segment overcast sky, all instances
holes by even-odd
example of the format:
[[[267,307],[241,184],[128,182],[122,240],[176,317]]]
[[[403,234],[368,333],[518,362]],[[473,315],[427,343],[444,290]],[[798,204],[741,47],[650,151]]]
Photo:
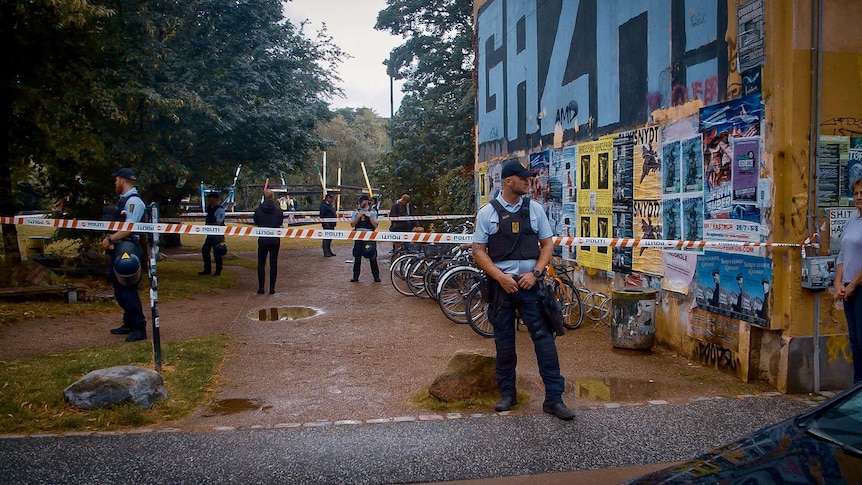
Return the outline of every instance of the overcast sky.
[[[350,107],[356,108],[365,107],[373,109],[379,116],[390,117],[390,81],[382,61],[388,58],[391,48],[402,43],[401,38],[374,29],[378,12],[386,7],[386,0],[293,0],[286,3],[285,10],[287,16],[295,23],[307,19],[312,23],[306,27],[306,35],[313,38],[322,23],[326,24],[327,30],[335,44],[352,56],[340,65],[339,72],[342,81],[340,86],[345,94],[345,98],[336,98],[331,101],[331,108]],[[401,83],[396,82],[394,89],[394,107],[397,112],[402,96],[400,89]]]

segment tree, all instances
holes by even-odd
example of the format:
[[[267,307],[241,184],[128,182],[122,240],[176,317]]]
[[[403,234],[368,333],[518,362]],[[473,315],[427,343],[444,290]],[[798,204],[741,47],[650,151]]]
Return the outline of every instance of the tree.
[[[308,154],[324,145],[314,127],[331,116],[326,101],[338,93],[334,68],[344,56],[322,29],[313,40],[283,17],[280,0],[212,0],[151,2],[144,0],[34,0],[29,3],[1,0],[3,30],[9,52],[14,54],[6,70],[9,103],[7,113],[9,162],[0,175],[0,184],[14,190],[17,181],[11,175],[22,172],[38,174],[38,186],[49,198],[65,200],[63,209],[69,216],[90,217],[100,213],[100,206],[113,199],[111,172],[121,166],[133,166],[139,174],[139,188],[168,213],[203,180],[227,186],[239,162],[250,169],[288,171],[308,163]],[[16,209],[6,205],[2,213],[11,215]]]
[[[464,195],[473,191],[474,135],[474,67],[472,2],[468,0],[388,0],[387,7],[379,13],[375,28],[404,37],[406,42],[392,50],[387,66],[388,74],[405,81],[404,90],[407,94],[391,123],[390,134],[393,140],[393,148],[379,168],[377,176],[388,181],[392,190],[412,194],[418,209],[427,213],[435,213],[445,207],[456,212],[473,212],[472,197],[465,199]],[[452,206],[453,199],[464,205]]]

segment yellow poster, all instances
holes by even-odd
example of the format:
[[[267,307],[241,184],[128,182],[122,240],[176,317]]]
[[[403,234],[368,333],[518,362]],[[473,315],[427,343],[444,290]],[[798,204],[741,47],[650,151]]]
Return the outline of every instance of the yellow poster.
[[[596,141],[579,144],[577,151],[578,155],[577,206],[579,222],[578,227],[578,236],[604,238],[613,237],[611,228],[613,213],[611,175],[613,171],[613,147],[614,135],[603,137]],[[577,261],[580,265],[606,271],[611,271],[611,249],[606,246],[581,246],[577,254]]]
[[[633,233],[635,239],[662,239],[662,202],[658,200],[633,200]],[[634,247],[633,252],[633,271],[658,275],[663,275],[663,258],[662,249],[654,248]]]
[[[480,197],[479,208],[489,202],[488,166],[487,162],[483,162],[478,165],[477,178],[478,190]]]
[[[660,126],[652,126],[634,130],[635,137],[634,158],[634,200],[657,200],[661,199],[662,175]]]

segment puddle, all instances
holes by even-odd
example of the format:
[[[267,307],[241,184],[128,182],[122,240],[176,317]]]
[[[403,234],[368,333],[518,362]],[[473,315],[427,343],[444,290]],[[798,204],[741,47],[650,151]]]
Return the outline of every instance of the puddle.
[[[214,402],[203,415],[205,417],[222,416],[234,414],[247,411],[252,411],[256,410],[265,412],[271,409],[272,405],[262,405],[261,400],[237,399],[225,399]]]
[[[289,321],[302,319],[311,317],[319,314],[318,310],[308,307],[290,306],[288,307],[280,307],[264,308],[250,312],[248,315],[248,319],[259,321]]]
[[[679,391],[678,386],[638,379],[614,378],[587,378],[575,380],[576,395],[578,398],[601,402],[620,402],[662,399]]]

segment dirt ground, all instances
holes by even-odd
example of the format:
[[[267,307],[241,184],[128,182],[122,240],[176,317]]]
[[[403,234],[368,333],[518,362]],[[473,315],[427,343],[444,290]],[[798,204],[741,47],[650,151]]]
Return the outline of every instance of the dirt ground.
[[[257,295],[256,272],[242,267],[225,266],[240,276],[239,286],[215,295],[159,305],[162,341],[177,341],[222,332],[230,339],[211,406],[201,408],[178,425],[193,428],[220,426],[246,427],[317,421],[361,420],[437,413],[411,404],[411,396],[424,389],[444,370],[452,354],[463,349],[493,352],[493,340],[479,336],[466,325],[454,324],[443,316],[434,300],[400,296],[389,283],[387,244],[380,244],[382,283],[374,283],[366,260],[358,283],[351,283],[350,246],[333,245],[338,257],[324,258],[319,248],[283,249],[279,257],[279,274],[275,295]],[[626,403],[654,400],[679,401],[701,396],[731,396],[774,390],[764,383],[744,384],[736,378],[692,362],[657,345],[652,351],[616,349],[610,345],[610,328],[589,322],[557,339],[563,374],[567,381],[566,401],[573,408],[595,406],[608,401]],[[36,319],[0,328],[0,361],[94,346],[126,345],[121,338],[107,332],[121,322],[119,312],[58,319]],[[529,335],[525,330],[518,332],[519,391],[529,394],[533,401],[516,406],[517,412],[540,413],[543,392]],[[319,312],[313,317],[288,321],[259,321],[260,312],[282,307],[307,307]],[[196,247],[167,253],[168,258],[200,259]],[[215,406],[227,403],[247,404],[233,409]],[[466,412],[494,412],[490,408]],[[252,253],[237,255],[251,260]]]

